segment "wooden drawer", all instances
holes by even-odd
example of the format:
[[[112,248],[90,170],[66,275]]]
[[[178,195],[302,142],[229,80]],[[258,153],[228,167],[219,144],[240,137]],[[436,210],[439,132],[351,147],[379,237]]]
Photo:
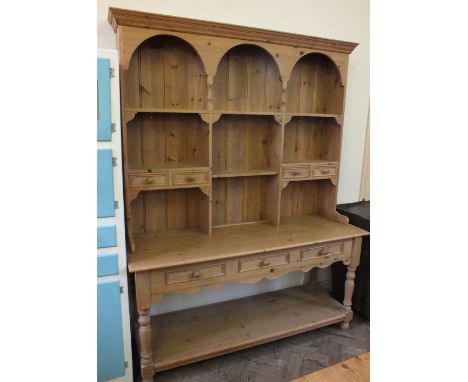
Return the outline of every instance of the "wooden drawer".
[[[169,186],[169,172],[159,172],[157,173],[153,173],[133,175],[129,176],[130,183],[130,187],[147,188],[162,186]]]
[[[204,184],[209,184],[209,171],[185,171],[183,172],[173,172],[172,177],[172,185],[190,185],[197,184],[195,185]]]
[[[182,270],[174,271],[165,273],[165,277],[166,285],[189,282],[215,277],[224,276],[225,274],[225,264],[216,264],[213,265],[195,268],[190,268]]]
[[[317,165],[313,167],[312,173],[314,177],[332,176],[336,176],[337,174],[337,165],[333,164],[329,164],[331,165]]]
[[[288,179],[305,178],[310,177],[310,166],[283,166],[282,171],[282,175],[284,179]]]
[[[289,253],[281,253],[283,254],[278,254],[256,258],[248,259],[239,261],[239,272],[243,272],[261,269],[264,268],[268,268],[274,266],[284,265],[289,263]]]
[[[301,250],[301,261],[304,261],[318,259],[324,259],[332,257],[337,257],[342,258],[345,254],[345,243],[340,243],[331,245],[315,247],[311,248],[305,248]]]

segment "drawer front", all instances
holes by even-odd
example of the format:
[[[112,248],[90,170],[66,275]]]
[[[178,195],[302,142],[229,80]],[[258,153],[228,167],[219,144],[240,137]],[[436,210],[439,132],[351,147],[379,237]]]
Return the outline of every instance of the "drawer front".
[[[310,167],[308,166],[286,166],[288,167],[283,167],[282,171],[282,175],[284,179],[306,178],[310,176]]]
[[[345,253],[344,243],[335,244],[324,246],[310,248],[306,248],[301,250],[301,261],[304,261],[316,259],[324,259],[332,257],[340,256],[340,259]]]
[[[146,188],[150,188],[160,186],[169,186],[169,176],[168,172],[161,172],[159,173],[153,173],[134,175],[130,175],[130,187]]]
[[[209,171],[201,171],[199,172],[173,172],[173,185],[177,185],[208,184],[209,182]]]
[[[289,253],[280,254],[274,255],[258,258],[243,260],[239,260],[239,272],[242,272],[256,270],[264,268],[268,268],[274,266],[284,265],[289,263]]]
[[[329,176],[333,176],[337,175],[337,166],[335,165],[318,165],[313,167],[313,177]]]
[[[197,268],[192,268],[178,271],[166,272],[165,277],[166,285],[169,285],[179,283],[190,282],[214,277],[225,276],[225,264],[217,264],[215,265],[208,266]]]

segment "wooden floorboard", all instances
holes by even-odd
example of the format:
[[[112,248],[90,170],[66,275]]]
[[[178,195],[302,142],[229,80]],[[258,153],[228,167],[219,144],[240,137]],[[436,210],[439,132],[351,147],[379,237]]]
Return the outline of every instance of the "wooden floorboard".
[[[323,369],[300,378],[296,379],[292,382],[370,382],[370,353],[367,352]]]
[[[287,382],[369,351],[369,322],[355,314],[350,330],[345,332],[340,330],[338,325],[332,325],[237,352],[155,374],[154,382]],[[134,365],[136,375],[135,382],[139,382],[139,365]]]

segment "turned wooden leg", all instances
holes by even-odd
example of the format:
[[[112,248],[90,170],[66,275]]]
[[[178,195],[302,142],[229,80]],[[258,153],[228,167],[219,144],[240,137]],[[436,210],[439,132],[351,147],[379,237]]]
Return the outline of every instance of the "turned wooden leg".
[[[355,273],[356,267],[348,266],[347,269],[345,288],[344,299],[343,303],[346,316],[344,321],[342,322],[341,327],[342,330],[348,330],[350,326],[350,322],[353,318],[352,303],[352,299],[355,282],[354,281],[355,277]]]
[[[153,382],[154,368],[153,360],[152,356],[151,331],[151,318],[149,314],[149,309],[145,309],[143,310],[138,310],[139,316],[138,322],[139,322],[140,355],[142,382]]]

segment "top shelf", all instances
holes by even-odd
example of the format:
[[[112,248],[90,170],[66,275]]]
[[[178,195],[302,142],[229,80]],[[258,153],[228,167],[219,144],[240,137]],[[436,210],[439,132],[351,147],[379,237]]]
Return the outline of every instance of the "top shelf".
[[[343,115],[337,114],[311,113],[278,112],[267,112],[261,111],[257,112],[249,111],[240,111],[218,110],[197,110],[175,109],[147,108],[126,108],[125,111],[129,113],[163,113],[186,114],[211,114],[234,115],[263,115],[268,116],[283,115],[288,116],[326,118],[339,118]]]

